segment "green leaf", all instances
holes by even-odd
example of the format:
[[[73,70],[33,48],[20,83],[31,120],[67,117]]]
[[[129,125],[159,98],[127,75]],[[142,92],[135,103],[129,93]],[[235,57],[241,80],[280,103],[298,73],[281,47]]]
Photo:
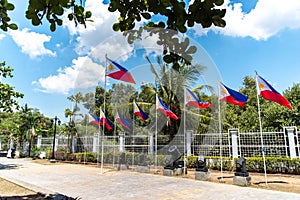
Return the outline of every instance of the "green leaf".
[[[37,16],[32,16],[32,23],[35,27],[36,26],[40,25],[40,21]]]
[[[163,60],[167,63],[171,63],[173,61],[173,57],[170,55],[165,55],[163,58]]]
[[[188,54],[192,54],[196,53],[197,49],[196,46],[190,46],[186,52]]]
[[[16,24],[12,23],[13,24],[9,24],[8,27],[13,30],[17,30],[18,28],[18,26]]]
[[[185,33],[187,30],[187,28],[183,25],[181,26],[179,26],[178,29],[181,33]]]
[[[224,2],[224,0],[215,0],[215,2],[214,2],[216,6],[221,6]]]
[[[56,21],[57,25],[61,26],[63,23],[64,22],[60,19],[57,19]]]
[[[92,12],[91,11],[87,11],[85,15],[86,18],[90,18],[92,16]]]
[[[71,13],[69,15],[68,13],[68,18],[71,22],[73,19],[73,14]]]
[[[149,18],[150,20],[151,16],[149,13],[141,13],[141,14],[144,18],[148,20]]]
[[[58,6],[54,7],[54,10],[53,10],[55,14],[59,15],[63,15],[64,11],[62,7]]]
[[[219,16],[215,16],[211,19],[213,19],[213,24],[216,26],[222,27],[222,28],[226,26],[226,22],[220,17]]]
[[[15,6],[13,4],[9,3],[8,3],[4,6],[6,10],[14,10]]]
[[[55,22],[52,22],[50,26],[50,29],[53,33],[56,29],[56,25]]]
[[[115,31],[119,31],[120,30],[120,26],[119,23],[115,23],[114,25],[113,23],[113,30]]]

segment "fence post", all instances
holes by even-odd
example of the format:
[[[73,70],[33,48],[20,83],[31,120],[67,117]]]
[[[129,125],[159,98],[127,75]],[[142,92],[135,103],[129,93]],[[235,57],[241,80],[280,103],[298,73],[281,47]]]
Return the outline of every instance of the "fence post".
[[[2,150],[2,138],[0,138],[0,150]]]
[[[192,154],[191,151],[192,136],[193,131],[192,130],[188,130],[187,132],[186,130],[186,146],[187,150],[186,148],[187,152],[187,156],[190,156]]]
[[[289,146],[290,157],[291,159],[296,158],[295,140],[294,131],[294,127],[288,127],[286,128],[288,136]]]
[[[154,138],[153,133],[150,133],[149,136],[149,147],[148,154],[152,155],[153,157],[154,153]]]
[[[120,152],[124,152],[125,149],[124,148],[125,138],[123,133],[122,133],[120,134],[119,135],[119,148]]]
[[[232,143],[232,154],[233,158],[238,158],[238,130],[236,129],[230,129],[229,131],[231,135]]]
[[[9,143],[10,149],[14,147],[14,139],[12,137],[10,140],[10,145]]]
[[[76,152],[76,150],[77,138],[74,136],[73,135],[72,142],[72,153]]]
[[[42,145],[42,137],[40,134],[37,138],[37,146],[39,149]]]
[[[99,132],[98,134],[94,134],[93,139],[93,143],[92,152],[96,153],[98,149],[97,147],[98,145],[98,136]]]

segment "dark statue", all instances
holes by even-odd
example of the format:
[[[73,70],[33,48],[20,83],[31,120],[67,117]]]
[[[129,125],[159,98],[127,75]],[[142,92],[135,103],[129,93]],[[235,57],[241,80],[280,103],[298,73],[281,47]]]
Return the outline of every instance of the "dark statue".
[[[122,152],[119,157],[119,162],[118,169],[119,171],[121,169],[121,165],[125,165],[128,170],[129,167],[126,162],[125,154],[126,153]]]
[[[184,167],[184,161],[180,161],[179,159],[180,159],[182,154],[179,151],[177,147],[177,146],[174,145],[170,147],[169,148],[168,150],[169,154],[166,160],[166,167],[165,165],[164,169],[169,169],[173,170],[177,168],[181,168]]]
[[[194,170],[204,172],[208,172],[208,169],[206,165],[206,158],[203,156],[199,156],[196,161],[196,169]]]
[[[246,164],[246,159],[242,157],[240,157],[236,162],[236,169],[235,176],[237,176],[248,177],[249,175],[248,171],[247,173]]]
[[[141,166],[147,166],[146,157],[146,156],[142,151],[139,156],[139,161],[138,165]]]

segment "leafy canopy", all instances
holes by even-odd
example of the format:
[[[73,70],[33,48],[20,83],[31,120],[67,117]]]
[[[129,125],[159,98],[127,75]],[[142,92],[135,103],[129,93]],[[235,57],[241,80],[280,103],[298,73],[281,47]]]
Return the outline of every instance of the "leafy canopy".
[[[184,1],[176,0],[111,0],[107,9],[111,12],[115,12],[119,13],[118,21],[112,25],[113,30],[122,32],[126,36],[129,43],[133,43],[137,39],[141,39],[143,31],[147,31],[150,36],[157,33],[158,37],[157,44],[162,46],[163,54],[163,58],[166,63],[173,63],[172,68],[178,71],[181,63],[184,62],[190,66],[193,57],[192,56],[197,50],[196,46],[191,46],[188,38],[181,40],[177,37],[178,32],[183,33],[187,32],[188,27],[192,27],[196,24],[200,24],[203,28],[207,28],[213,25],[221,27],[225,27],[226,23],[223,18],[227,10],[218,8],[224,3],[224,0],[195,0],[188,5]],[[81,24],[85,26],[87,21],[93,21],[91,11],[85,11],[83,1],[69,0],[29,0],[28,7],[25,14],[26,18],[31,21],[32,25],[37,26],[42,25],[42,22],[48,22],[50,25],[50,30],[55,31],[57,26],[63,25],[62,15],[67,12],[69,21],[74,21],[75,25]],[[7,12],[14,10],[14,5],[5,0],[0,0],[0,28],[5,32],[9,28],[15,30],[18,28],[16,24],[10,23],[10,19]],[[136,23],[145,20],[145,23],[141,24],[136,29]]]
[[[11,112],[13,111],[13,107],[19,108],[19,105],[16,99],[14,98],[23,98],[24,95],[21,93],[14,91],[14,87],[8,84],[6,84],[2,82],[2,78],[12,78],[13,76],[12,74],[13,70],[10,66],[6,66],[6,63],[1,61],[0,66],[0,107],[0,111],[5,112]]]

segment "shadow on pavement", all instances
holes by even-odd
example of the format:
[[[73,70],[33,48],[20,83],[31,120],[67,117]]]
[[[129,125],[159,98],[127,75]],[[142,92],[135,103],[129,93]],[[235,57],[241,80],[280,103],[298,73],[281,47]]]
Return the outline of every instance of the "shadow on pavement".
[[[12,164],[4,164],[6,165],[0,164],[0,170],[7,169],[7,170],[16,169],[22,165]]]
[[[15,196],[5,196],[1,197],[0,195],[0,200],[29,200],[27,199],[34,200],[78,200],[82,199],[78,197],[74,198],[59,194],[51,194],[47,195],[40,193],[38,193],[33,195]]]

